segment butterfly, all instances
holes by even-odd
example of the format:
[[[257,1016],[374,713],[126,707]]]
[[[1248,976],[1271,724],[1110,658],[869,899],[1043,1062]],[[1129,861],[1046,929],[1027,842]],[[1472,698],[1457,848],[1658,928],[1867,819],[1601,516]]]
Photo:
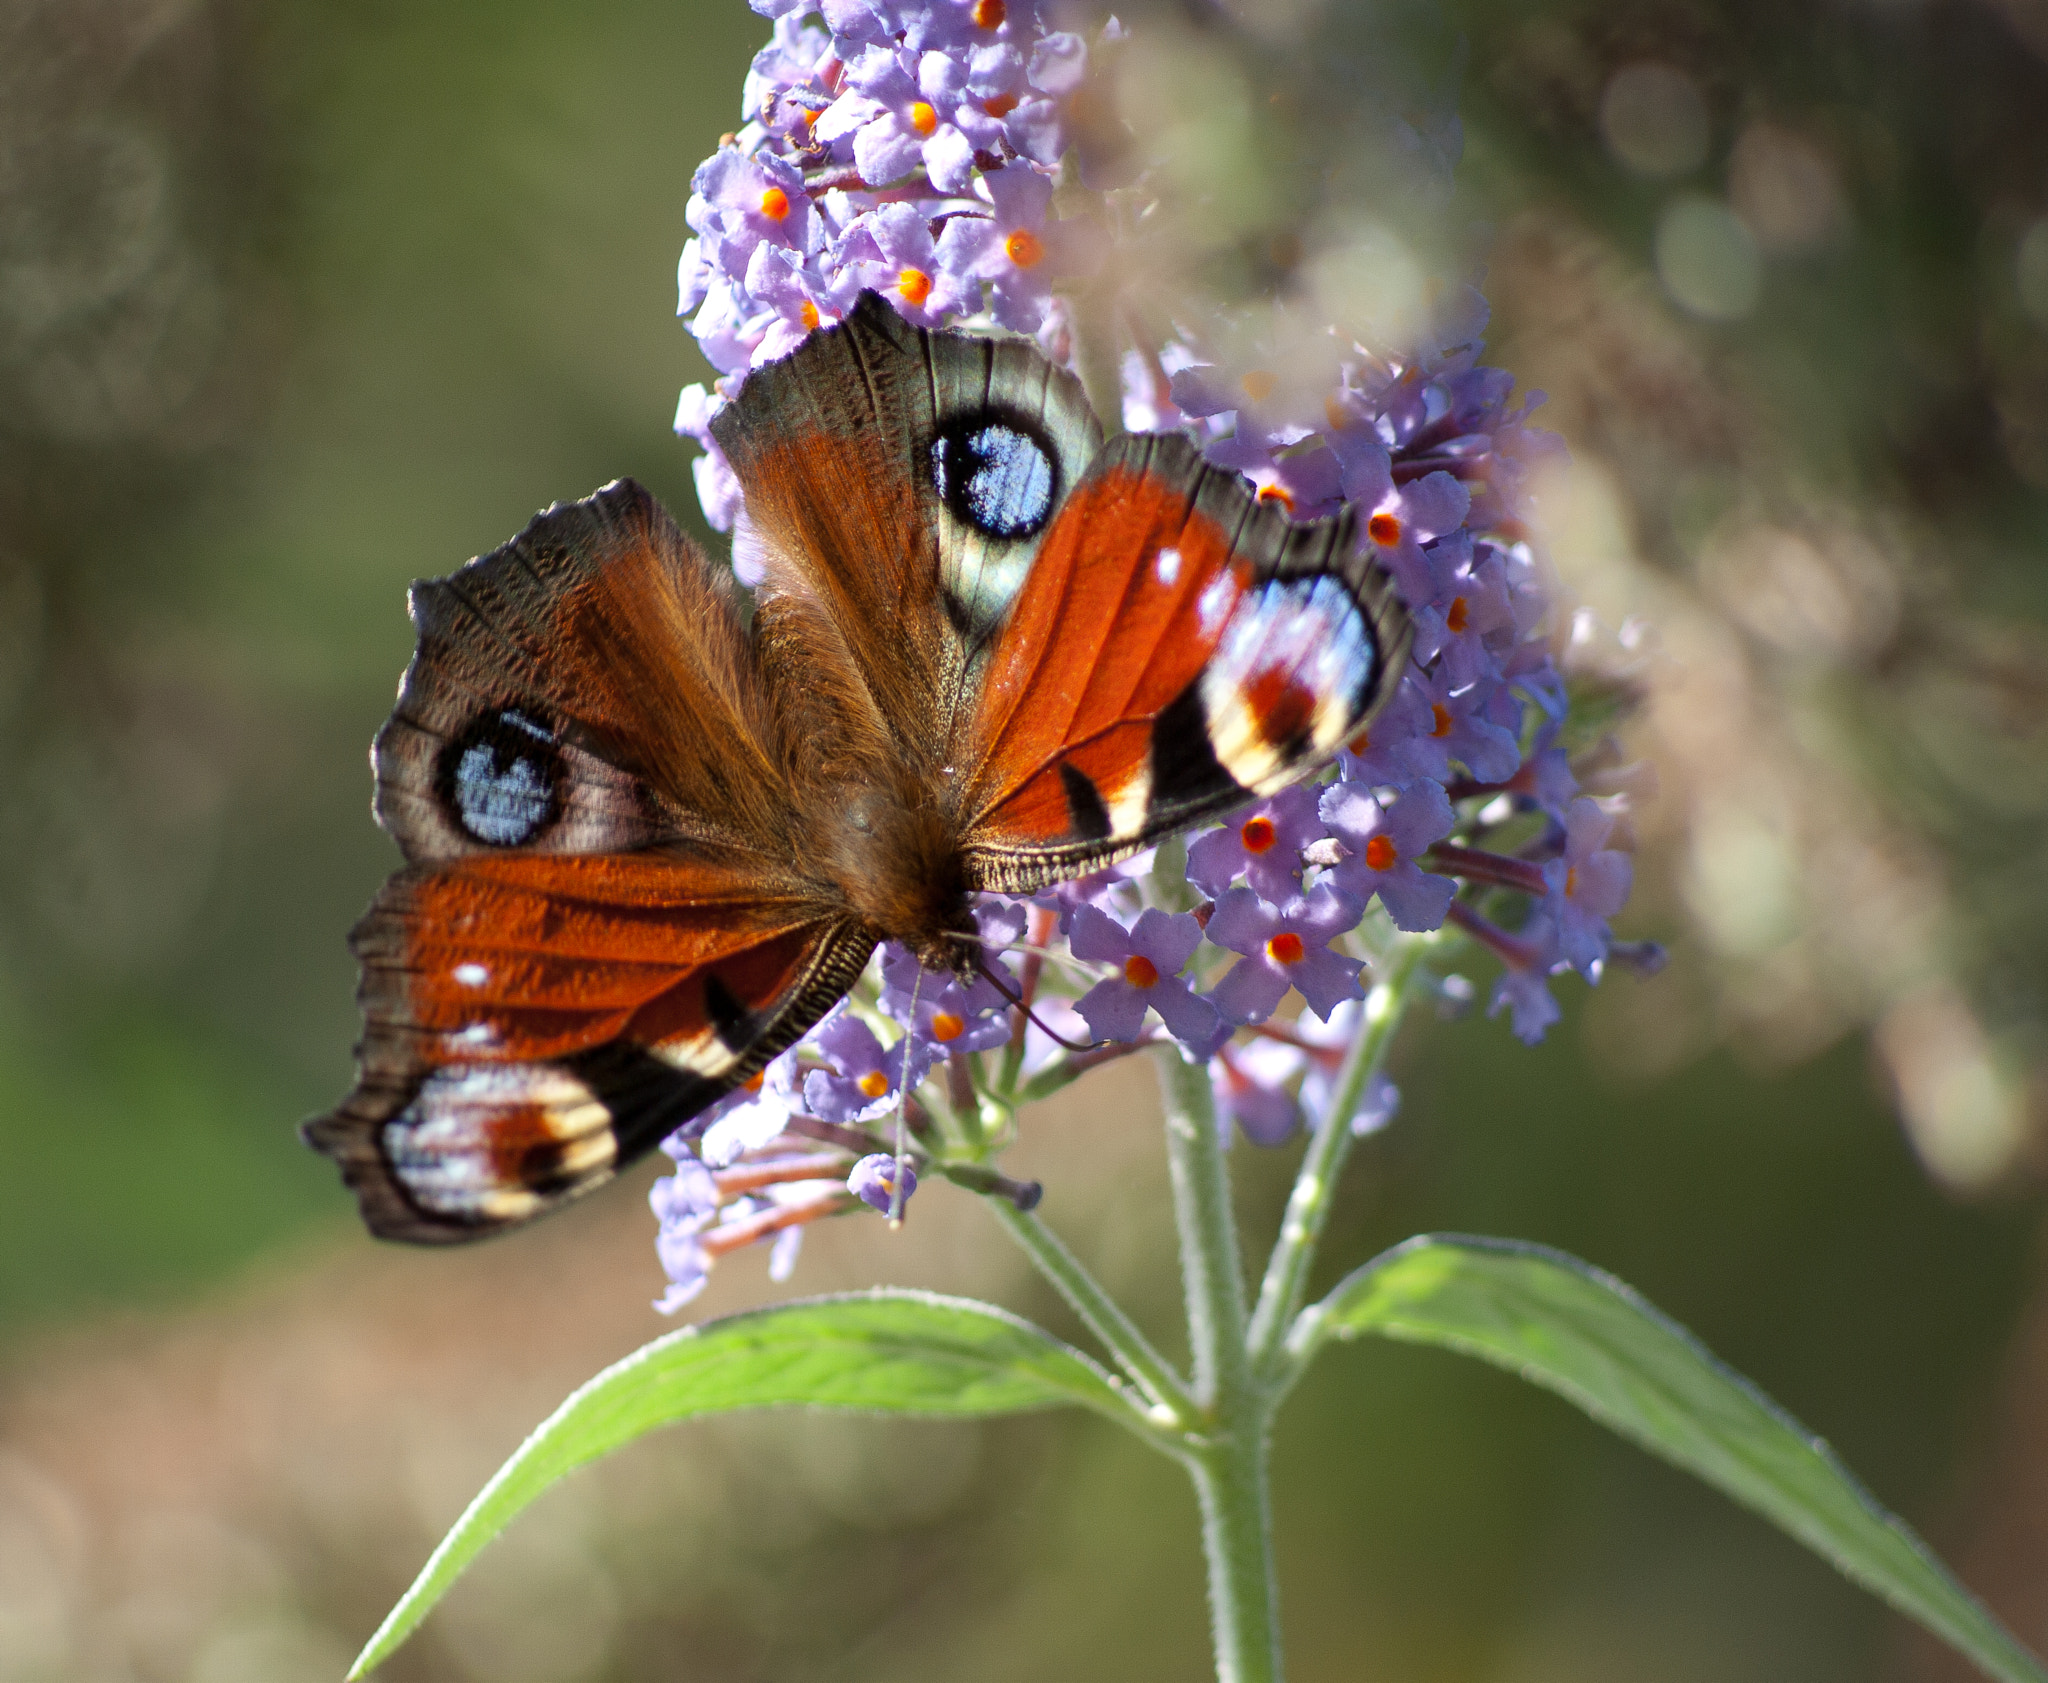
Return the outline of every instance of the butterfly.
[[[505,546],[410,592],[418,645],[373,751],[376,817],[405,856],[352,934],[365,1024],[354,1089],[304,1136],[338,1163],[374,1233],[425,1244],[469,1240],[525,1221],[591,1190],[756,1074],[849,991],[882,940],[902,942],[932,971],[974,969],[973,895],[1029,892],[1096,869],[1310,774],[1367,725],[1402,671],[1412,630],[1386,573],[1356,543],[1351,514],[1299,525],[1180,436],[1103,436],[1078,382],[1026,342],[915,329],[872,292],[782,360],[754,370],[712,428],[745,493],[731,565],[708,556],[631,480],[546,510]]]

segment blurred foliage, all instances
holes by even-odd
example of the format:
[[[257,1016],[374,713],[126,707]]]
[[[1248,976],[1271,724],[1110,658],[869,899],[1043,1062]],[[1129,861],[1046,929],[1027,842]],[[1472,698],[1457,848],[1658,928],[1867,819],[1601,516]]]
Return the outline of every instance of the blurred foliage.
[[[739,4],[241,5],[190,0],[31,0],[0,19],[0,831],[1,1311],[12,1369],[0,1406],[0,1677],[331,1677],[481,1479],[570,1385],[655,1331],[651,1222],[626,1187],[541,1233],[459,1259],[373,1252],[289,1124],[343,1090],[356,1026],[343,933],[394,858],[367,818],[365,751],[411,645],[402,587],[501,541],[539,505],[630,472],[693,519],[686,453],[667,433],[677,387],[703,373],[671,310],[688,172],[730,123],[762,23]],[[1484,1022],[1424,1026],[1401,1054],[1408,1108],[1352,1171],[1331,1269],[1427,1226],[1521,1233],[1617,1270],[1775,1393],[1939,1544],[1966,1545],[2040,1464],[2048,1363],[2000,1365],[2038,1279],[2029,1255],[2047,943],[2048,29],[2027,2],[1459,5],[1381,13],[1440,90],[1457,75],[1466,147],[1447,248],[1487,262],[1495,360],[1547,390],[1576,465],[1543,499],[1560,568],[1608,627],[1646,614],[1654,636],[1579,652],[1648,696],[1635,747],[1659,764],[1635,932],[1674,942],[1666,977],[1613,979],[1533,1055]],[[1206,1653],[1189,1502],[1174,1476],[1083,1420],[923,1432],[783,1418],[676,1435],[549,1499],[393,1677],[1190,1676]],[[1334,1355],[1289,1413],[1278,1493],[1286,1613],[1297,1676],[1514,1679],[1948,1676],[1871,1604],[1756,1524],[1510,1381],[1422,1352]],[[1050,1216],[1157,1328],[1176,1312],[1159,1167],[1139,1088],[1111,1079],[1025,1129]],[[885,1278],[993,1295],[1076,1334],[944,1188],[894,1242],[869,1223],[814,1241],[805,1290]],[[1332,49],[1279,105],[1291,58],[1362,15],[1339,1],[1258,8],[1256,53],[1208,12],[1179,13],[1301,133],[1359,81]],[[2001,1605],[2037,1647],[2048,1632],[2048,1528],[2009,1521]],[[1919,1153],[1954,1185],[2016,1187],[2003,1201],[1957,1206],[1922,1173],[1887,1110],[1898,1095]],[[1242,1152],[1247,1210],[1274,1218],[1287,1163]],[[737,1263],[705,1313],[766,1288]],[[1284,278],[1289,252],[1268,242],[1244,270]],[[1313,169],[1315,149],[1288,142],[1271,166]]]

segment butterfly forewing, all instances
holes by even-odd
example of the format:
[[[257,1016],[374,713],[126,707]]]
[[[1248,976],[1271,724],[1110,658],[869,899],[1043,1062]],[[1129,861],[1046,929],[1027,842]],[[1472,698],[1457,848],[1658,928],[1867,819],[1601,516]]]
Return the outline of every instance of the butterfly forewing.
[[[1257,500],[1239,476],[1205,466],[1192,446],[1178,437],[1125,437],[1112,442],[1060,510],[986,665],[972,739],[958,757],[969,771],[963,845],[971,877],[981,887],[1017,889],[1085,871],[1311,773],[1372,717],[1401,671],[1411,631],[1384,573],[1356,552],[1350,515],[1300,526]]]
[[[857,976],[873,945],[855,930],[817,922],[811,909],[766,895],[757,877],[666,852],[635,855],[478,857],[394,876],[355,932],[365,1023],[357,1087],[334,1114],[311,1125],[310,1138],[341,1161],[373,1228],[385,1236],[450,1241],[518,1222],[599,1184],[744,1080],[824,1013]]]

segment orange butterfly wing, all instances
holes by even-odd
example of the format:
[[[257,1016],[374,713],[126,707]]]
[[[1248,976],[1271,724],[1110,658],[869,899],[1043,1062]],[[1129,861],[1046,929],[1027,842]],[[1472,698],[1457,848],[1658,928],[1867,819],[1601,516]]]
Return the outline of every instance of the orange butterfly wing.
[[[1300,526],[1256,499],[1239,475],[1207,466],[1182,437],[1123,437],[1110,444],[1058,512],[990,653],[961,763],[967,770],[963,845],[970,881],[983,888],[1018,890],[1084,872],[1310,774],[1372,717],[1400,674],[1413,631],[1385,573],[1355,551],[1351,515]]]
[[[456,1240],[524,1220],[597,1185],[720,1097],[817,1019],[857,977],[872,947],[856,932],[821,923],[805,903],[765,900],[754,875],[668,850],[631,855],[504,854],[400,872],[384,887],[351,939],[362,966],[365,1027],[357,1085],[338,1110],[308,1126],[310,1141],[339,1160],[374,1232],[416,1241]]]
[[[827,744],[831,755],[883,757],[935,778],[973,700],[976,666],[1019,591],[1053,511],[1098,451],[1102,434],[1076,378],[1052,366],[1029,341],[920,331],[868,292],[841,325],[814,333],[788,357],[753,370],[713,429],[745,491],[745,512],[735,532],[735,558],[763,569],[758,622],[770,682],[799,706],[805,696],[821,697],[820,716],[858,739]],[[1000,519],[979,518],[972,496],[980,450],[992,435],[1012,443],[1017,474]]]
[[[465,1239],[521,1221],[595,1186],[742,1081],[816,1020],[858,975],[873,942],[792,873],[793,841],[778,776],[782,736],[729,573],[695,550],[640,487],[624,481],[585,501],[548,510],[504,548],[412,594],[420,645],[375,751],[378,817],[413,863],[388,882],[354,933],[365,1021],[357,1084],[339,1108],[307,1125],[308,1140],[340,1163],[374,1232],[425,1243]]]

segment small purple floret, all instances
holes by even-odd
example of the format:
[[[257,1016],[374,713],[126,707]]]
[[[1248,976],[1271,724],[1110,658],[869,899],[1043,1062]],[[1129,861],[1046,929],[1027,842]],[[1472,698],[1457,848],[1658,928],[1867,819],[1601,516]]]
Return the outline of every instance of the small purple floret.
[[[898,1214],[906,1208],[918,1185],[916,1173],[908,1162],[886,1153],[873,1153],[855,1163],[847,1178],[848,1189],[872,1208],[886,1215],[893,1211]]]

